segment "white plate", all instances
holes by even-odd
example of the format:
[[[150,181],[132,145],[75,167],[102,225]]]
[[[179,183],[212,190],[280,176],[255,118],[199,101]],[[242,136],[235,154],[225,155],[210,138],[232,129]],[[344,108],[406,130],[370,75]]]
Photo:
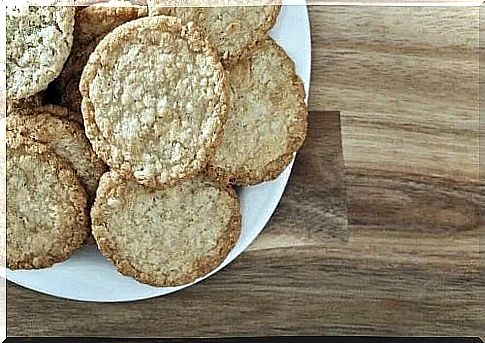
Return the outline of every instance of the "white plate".
[[[42,270],[29,270],[13,271],[7,270],[7,279],[17,284],[42,293],[64,298],[83,301],[104,302],[118,302],[139,300],[168,294],[180,290],[204,279],[222,269],[244,251],[263,229],[273,213],[281,198],[291,172],[292,164],[274,181],[251,187],[243,187],[239,191],[242,213],[242,234],[235,247],[221,265],[215,270],[191,284],[178,287],[169,287],[157,288],[142,284],[129,277],[122,276],[100,253],[95,247],[83,247],[67,261]],[[271,36],[284,48],[295,63],[297,72],[304,82],[307,95],[309,91],[311,62],[311,52],[310,29],[307,8],[303,5],[298,6],[283,6],[276,25],[271,32]],[[299,3],[305,4],[303,0]]]

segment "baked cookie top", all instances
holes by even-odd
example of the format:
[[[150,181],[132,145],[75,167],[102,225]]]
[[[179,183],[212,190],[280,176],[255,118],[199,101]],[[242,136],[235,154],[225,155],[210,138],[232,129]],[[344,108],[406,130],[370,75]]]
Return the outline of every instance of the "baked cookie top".
[[[48,84],[58,76],[70,52],[73,39],[74,15],[75,11],[73,6],[34,6],[23,5],[19,6],[8,6],[6,13],[6,71],[7,99],[22,99],[33,95],[47,88]]]
[[[193,7],[180,7],[174,6],[181,1],[167,0],[148,0],[149,15],[164,15],[168,14],[181,18],[184,23],[193,22],[200,26],[205,32],[208,37],[210,42],[215,46],[220,53],[220,55],[226,65],[230,65],[253,50],[257,42],[265,38],[267,33],[274,26],[280,10],[280,1],[274,1],[264,0],[244,2],[245,6],[238,6],[242,1],[216,1],[212,7],[194,7],[198,2],[202,6],[207,5],[207,1],[189,2]]]
[[[118,27],[102,39],[89,59],[81,77],[80,90],[83,97],[82,110],[87,135],[95,151],[111,168],[136,179],[143,184],[159,185],[196,175],[205,168],[221,138],[223,125],[227,116],[227,86],[224,71],[216,52],[201,33],[192,24],[184,25],[174,17],[157,16],[136,19]]]
[[[11,269],[27,269],[46,268],[57,262],[65,261],[83,242],[87,236],[88,231],[87,200],[85,191],[70,165],[44,145],[17,136],[7,130],[7,161],[6,165],[7,187],[7,267]]]
[[[285,51],[269,38],[259,44],[258,48],[247,58],[240,61],[226,71],[230,88],[230,108],[229,115],[224,131],[222,142],[209,166],[209,174],[222,181],[245,185],[255,184],[276,178],[291,161],[295,153],[301,146],[306,136],[307,120],[307,108],[305,102],[305,91],[302,83],[296,74],[294,64]]]
[[[70,163],[86,189],[90,202],[94,200],[99,180],[102,175],[106,170],[106,166],[93,152],[81,126],[77,123],[58,117],[50,115],[48,111],[43,111],[39,108],[34,115],[29,116],[10,114],[7,118],[7,130],[23,137],[46,145],[56,154]]]
[[[137,183],[120,180],[116,173],[110,172],[102,177],[96,201],[92,210],[93,234],[102,253],[113,262],[122,274],[133,277],[141,282],[156,286],[175,286],[189,283],[213,270],[223,261],[235,244],[241,232],[241,220],[238,200],[233,189],[198,177],[183,181],[174,186],[168,186],[162,189],[148,188]]]

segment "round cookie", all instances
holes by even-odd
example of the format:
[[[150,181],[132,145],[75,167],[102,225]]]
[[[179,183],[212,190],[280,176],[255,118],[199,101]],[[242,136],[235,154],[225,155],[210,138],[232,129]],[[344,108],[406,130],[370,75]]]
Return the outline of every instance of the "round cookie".
[[[82,127],[77,123],[58,117],[53,116],[46,112],[38,110],[35,115],[30,116],[10,114],[7,118],[7,130],[23,137],[46,145],[56,154],[70,163],[86,190],[90,202],[94,201],[99,180],[106,170],[106,166],[93,152],[88,141],[85,136]]]
[[[81,75],[90,55],[94,50],[99,42],[104,36],[115,28],[126,22],[142,17],[147,16],[147,7],[133,4],[129,1],[110,1],[96,4],[78,10],[76,14],[76,20],[74,34],[74,41],[72,51],[57,81],[60,92],[60,104],[67,107],[77,113],[81,113],[81,105],[82,97],[79,91],[79,83]]]
[[[93,234],[102,253],[111,260],[122,274],[133,277],[141,282],[156,286],[177,286],[192,282],[216,268],[226,257],[237,241],[241,230],[241,218],[238,199],[233,189],[198,177],[183,181],[174,186],[157,189],[148,188],[137,183],[120,180],[116,173],[110,172],[102,177],[96,201],[92,209]]]
[[[307,120],[307,108],[305,102],[305,91],[302,83],[296,74],[294,64],[284,51],[269,37],[246,59],[240,61],[226,71],[231,91],[229,117],[225,126],[222,142],[209,165],[208,173],[217,179],[241,185],[251,185],[275,179],[293,159],[295,153],[301,146],[306,136]]]
[[[6,25],[6,72],[7,98],[16,100],[29,97],[47,88],[48,84],[59,75],[70,52],[73,39],[74,15],[75,11],[73,6],[36,6],[20,5],[20,6],[7,6]]]
[[[220,53],[221,57],[226,65],[230,65],[251,52],[254,48],[257,42],[265,38],[268,32],[274,25],[279,14],[281,6],[279,5],[280,1],[254,1],[245,2],[245,6],[239,6],[241,1],[234,1],[220,0],[213,3],[211,7],[196,7],[196,4],[189,3],[194,7],[177,7],[174,5],[181,1],[159,0],[149,0],[148,3],[150,15],[163,15],[168,14],[181,18],[183,22],[194,22],[204,30],[208,37],[211,44],[215,46]],[[200,1],[201,6],[206,6],[208,2]]]
[[[80,89],[83,97],[82,108],[86,131],[95,152],[113,169],[146,185],[160,185],[193,176],[203,171],[220,140],[227,115],[227,86],[224,71],[216,52],[193,25],[183,25],[177,18],[158,16],[133,20],[116,28],[102,40],[91,55],[82,75]]]
[[[75,173],[68,163],[60,158],[44,145],[19,137],[15,137],[11,132],[7,132],[7,166],[6,170],[7,178],[7,268],[12,269],[35,269],[49,267],[55,263],[67,260],[77,248],[81,246],[87,236],[88,230],[88,218],[86,204],[86,194]]]

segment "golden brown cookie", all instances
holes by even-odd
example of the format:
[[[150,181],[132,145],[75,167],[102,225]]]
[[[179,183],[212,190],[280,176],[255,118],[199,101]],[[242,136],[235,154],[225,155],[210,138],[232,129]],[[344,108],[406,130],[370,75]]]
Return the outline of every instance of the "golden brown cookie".
[[[230,106],[229,117],[224,130],[223,140],[209,166],[209,174],[222,181],[243,185],[255,184],[275,179],[293,159],[295,153],[301,146],[306,136],[307,120],[307,111],[303,84],[296,74],[294,64],[284,51],[269,37],[247,58],[240,61],[227,70],[227,74],[230,87]]]
[[[11,269],[35,269],[49,267],[55,263],[67,260],[77,248],[81,246],[87,236],[88,230],[87,199],[86,194],[75,173],[68,162],[64,161],[44,145],[16,136],[11,132],[7,132],[7,267]]]
[[[70,52],[73,40],[74,10],[73,6],[30,6],[24,4],[7,6],[6,25],[6,70],[7,98],[13,100],[26,98],[46,89],[49,83],[58,76]]]
[[[102,177],[96,200],[92,210],[93,234],[102,253],[111,260],[122,274],[133,277],[141,282],[156,286],[175,286],[190,283],[203,276],[221,264],[235,244],[241,232],[241,219],[238,200],[234,189],[201,178],[197,178],[183,181],[176,185],[158,189],[151,189],[133,182],[120,180],[116,173],[110,172]]]
[[[86,131],[95,152],[113,169],[146,185],[161,185],[194,176],[204,170],[222,135],[222,130],[227,114],[227,87],[224,71],[216,52],[201,33],[192,25],[184,25],[174,17],[157,16],[138,19],[119,26],[104,38],[95,49],[82,75],[80,89],[83,97],[82,108]]]
[[[176,6],[179,2],[183,5],[185,1],[171,0],[149,0],[148,3],[150,15],[172,15],[181,18],[183,22],[194,22],[204,30],[210,41],[218,50],[225,64],[229,65],[250,53],[254,48],[257,42],[265,38],[267,34],[274,25],[279,14],[280,8],[280,1],[265,1],[259,0],[245,1],[242,7],[240,1],[234,1],[222,0],[211,2],[212,7],[196,7],[200,6],[207,6],[208,1],[189,1],[190,7]]]

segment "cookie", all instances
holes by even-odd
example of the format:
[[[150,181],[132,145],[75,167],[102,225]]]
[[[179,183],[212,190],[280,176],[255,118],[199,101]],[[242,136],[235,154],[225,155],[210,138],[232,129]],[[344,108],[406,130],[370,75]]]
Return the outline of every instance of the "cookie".
[[[70,52],[73,39],[74,17],[74,6],[36,6],[20,5],[7,7],[6,22],[6,72],[7,98],[14,100],[26,98],[46,89],[49,83],[59,75]]]
[[[82,127],[77,123],[58,117],[53,116],[46,112],[38,110],[35,115],[30,116],[11,114],[7,117],[7,130],[23,137],[48,146],[52,151],[65,160],[69,162],[87,191],[89,202],[94,201],[99,180],[106,170],[104,163],[94,154],[87,139],[84,134]]]
[[[148,188],[137,183],[120,180],[116,173],[110,172],[102,177],[96,200],[92,210],[93,234],[101,251],[117,268],[124,275],[133,277],[143,283],[161,287],[182,285],[192,282],[216,268],[226,257],[237,241],[241,230],[241,218],[237,196],[235,190],[198,177],[183,181],[174,186],[157,189]]]
[[[86,205],[87,201],[86,194],[75,173],[68,163],[63,160],[44,145],[15,136],[12,132],[7,132],[7,263],[8,269],[34,269],[50,267],[55,263],[67,260],[77,248],[81,246],[88,233],[88,217]]]
[[[307,122],[307,111],[303,84],[296,74],[294,64],[285,51],[269,38],[260,44],[250,57],[240,61],[226,71],[231,91],[229,117],[225,127],[222,142],[209,165],[208,173],[219,180],[240,185],[251,185],[275,179],[293,159],[295,153],[301,146],[306,136]]]
[[[150,15],[162,15],[169,14],[181,18],[183,22],[193,22],[200,26],[206,33],[210,41],[218,50],[225,64],[229,65],[248,54],[253,50],[257,42],[265,38],[270,29],[273,27],[279,14],[280,8],[279,1],[253,1],[245,2],[245,6],[237,6],[241,1],[217,1],[212,4],[212,7],[166,7],[173,6],[181,1],[157,0],[149,0],[148,3]],[[207,2],[199,1],[202,6],[207,5]],[[195,6],[196,4],[190,3]]]
[[[78,10],[76,14],[73,49],[57,81],[60,93],[60,104],[77,113],[81,113],[81,103],[82,97],[79,91],[79,83],[81,75],[90,55],[94,50],[100,40],[108,33],[122,24],[127,22],[147,15],[147,7],[133,4],[129,1],[111,1],[94,4]]]
[[[227,116],[227,86],[224,71],[216,52],[201,33],[192,25],[183,25],[177,18],[158,16],[133,20],[116,28],[101,41],[91,55],[81,77],[80,89],[83,97],[82,110],[87,135],[91,142],[94,150],[111,168],[146,185],[161,185],[194,176],[204,170],[222,135],[222,129]]]

